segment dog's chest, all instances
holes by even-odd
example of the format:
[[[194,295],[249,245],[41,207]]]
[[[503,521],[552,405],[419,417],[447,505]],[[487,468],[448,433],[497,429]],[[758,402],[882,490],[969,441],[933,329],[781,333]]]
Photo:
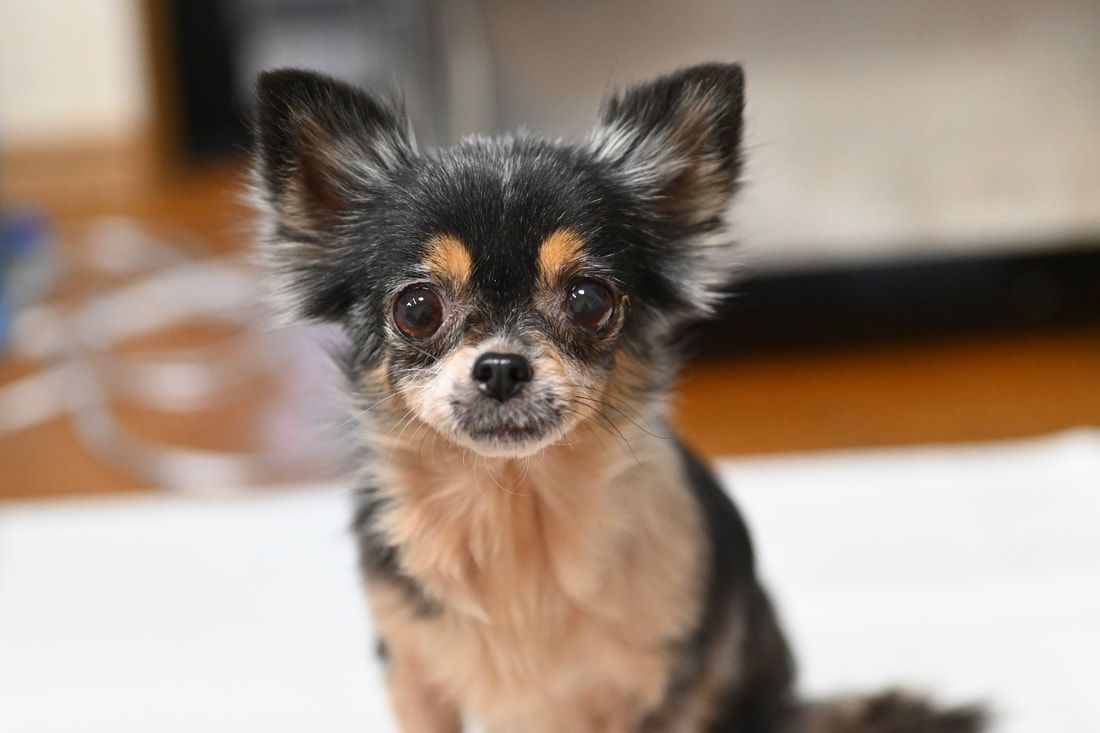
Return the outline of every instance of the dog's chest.
[[[383,523],[386,534],[400,547],[400,566],[437,604],[434,614],[414,613],[406,593],[382,583],[371,591],[377,626],[397,655],[409,655],[435,685],[473,716],[504,729],[538,730],[534,721],[553,721],[559,731],[567,721],[576,730],[608,728],[598,720],[562,720],[571,713],[620,719],[624,710],[648,709],[664,696],[677,643],[689,633],[698,616],[703,557],[698,515],[688,493],[675,484],[679,472],[659,462],[629,467],[611,479],[577,462],[529,470],[506,483],[484,483],[486,476],[454,474],[444,484],[396,504]]]

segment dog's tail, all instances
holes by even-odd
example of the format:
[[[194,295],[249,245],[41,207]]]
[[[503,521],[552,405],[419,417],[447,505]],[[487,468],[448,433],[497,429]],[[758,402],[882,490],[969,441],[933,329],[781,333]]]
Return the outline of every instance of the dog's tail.
[[[926,699],[898,690],[889,690],[875,695],[839,697],[806,704],[800,711],[798,724],[794,728],[799,733],[978,733],[987,729],[988,716],[980,705],[971,705],[941,709]]]

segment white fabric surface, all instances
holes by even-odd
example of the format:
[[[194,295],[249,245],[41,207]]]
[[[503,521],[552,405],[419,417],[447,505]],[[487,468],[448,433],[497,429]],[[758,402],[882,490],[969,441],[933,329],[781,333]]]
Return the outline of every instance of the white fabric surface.
[[[1000,714],[997,731],[1100,731],[1100,432],[1083,430],[1043,439],[990,445],[851,452],[722,462],[721,467],[752,527],[764,576],[776,596],[801,664],[803,689],[812,694],[903,684],[953,700],[987,698]],[[162,497],[0,505],[0,731],[179,732],[391,731],[356,573],[345,489],[329,485],[220,501]]]

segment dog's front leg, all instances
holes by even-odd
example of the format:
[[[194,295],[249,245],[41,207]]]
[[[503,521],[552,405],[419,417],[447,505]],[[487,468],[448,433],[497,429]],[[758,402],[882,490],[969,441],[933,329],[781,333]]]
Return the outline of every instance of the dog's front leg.
[[[387,686],[392,708],[402,733],[462,733],[462,723],[458,709],[449,701],[445,699],[439,690],[425,679],[422,669],[415,658],[395,653],[390,659],[387,680]]]

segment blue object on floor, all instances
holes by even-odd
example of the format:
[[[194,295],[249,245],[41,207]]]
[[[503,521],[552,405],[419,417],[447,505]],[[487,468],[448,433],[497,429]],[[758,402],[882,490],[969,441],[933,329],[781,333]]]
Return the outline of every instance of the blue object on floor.
[[[38,296],[36,284],[42,282],[40,277],[20,277],[31,269],[42,266],[42,258],[48,239],[48,220],[42,213],[31,209],[0,211],[0,353],[4,352],[13,315],[16,310]]]

